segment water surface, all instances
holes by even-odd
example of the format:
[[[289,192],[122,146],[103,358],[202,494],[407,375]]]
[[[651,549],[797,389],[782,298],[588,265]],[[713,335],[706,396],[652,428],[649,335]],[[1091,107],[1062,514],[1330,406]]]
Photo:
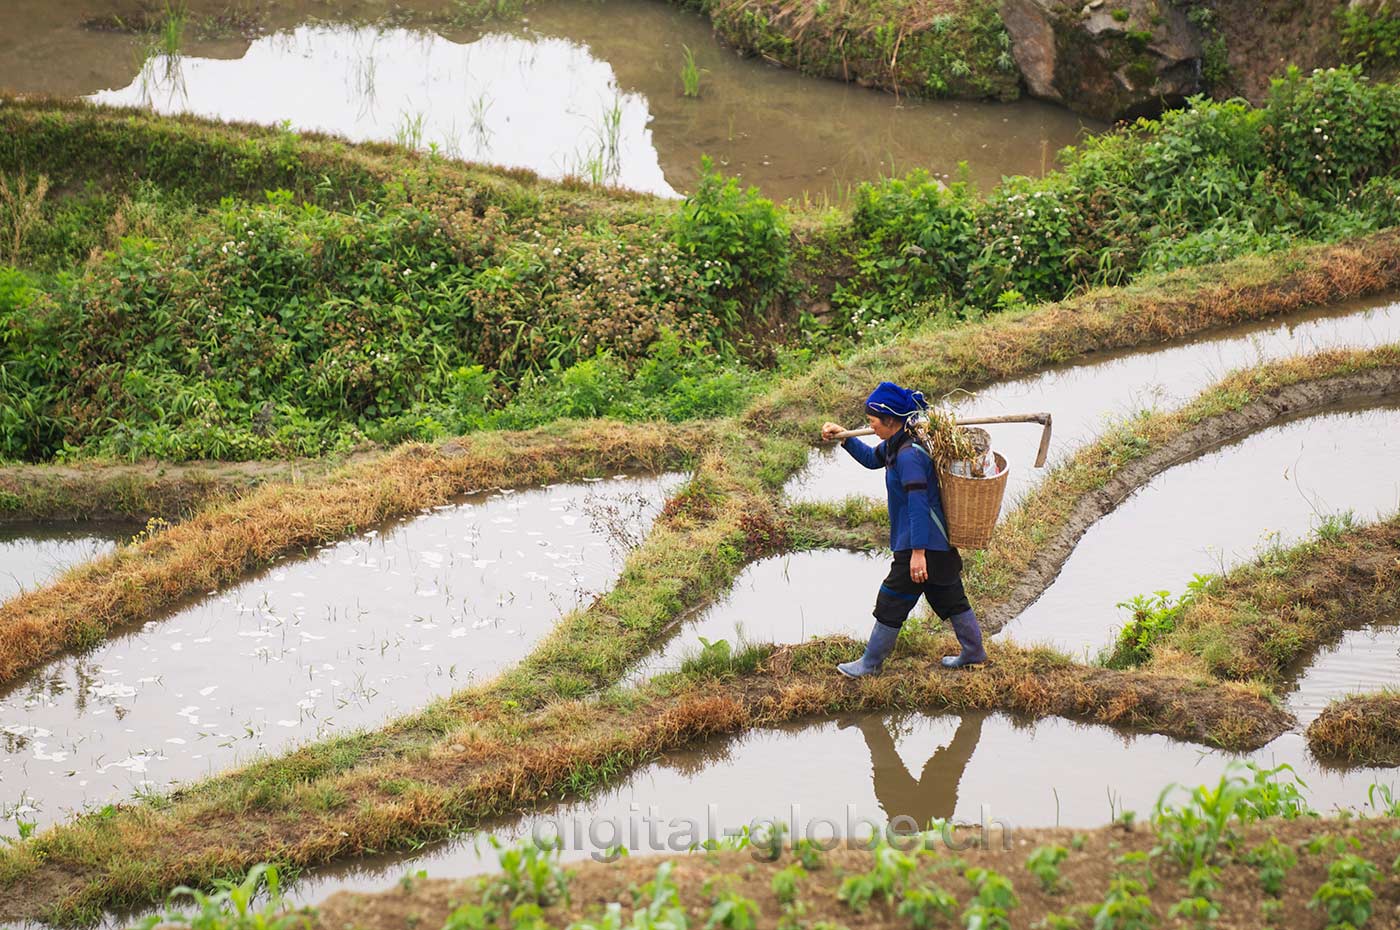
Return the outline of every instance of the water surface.
[[[656,479],[625,478],[479,496],[319,549],[307,558],[282,560],[273,569],[110,640],[88,653],[52,661],[0,695],[0,800],[28,821],[47,826],[77,809],[128,799],[136,792],[157,791],[302,742],[379,723],[469,684],[488,679],[526,656],[562,616],[613,585],[628,547],[643,538],[677,475]]]
[[[61,523],[46,522],[0,525],[0,602],[26,590],[31,590],[52,580],[68,568],[112,551],[116,545],[129,538],[138,529],[119,523]]]
[[[1270,766],[1285,762],[1295,766],[1311,805],[1322,811],[1365,807],[1367,788],[1376,780],[1393,785],[1394,774],[1362,769],[1346,772],[1326,770],[1310,762],[1300,733],[1291,733],[1248,756],[1216,751],[1154,735],[1132,735],[1106,727],[1049,718],[1031,721],[999,713],[958,714],[855,715],[837,720],[825,719],[713,741],[693,750],[669,754],[591,801],[561,806],[525,819],[491,826],[491,832],[504,837],[562,837],[568,861],[603,855],[614,842],[638,854],[684,852],[693,840],[722,837],[746,826],[777,819],[789,825],[789,836],[861,835],[900,816],[922,824],[935,817],[973,825],[996,822],[1016,828],[1062,826],[1096,828],[1129,809],[1145,820],[1167,785],[1213,784],[1234,761],[1246,759]],[[421,870],[436,878],[470,875],[497,868],[493,851],[465,837],[416,855],[378,858],[313,873],[292,889],[294,899],[311,904],[338,890],[378,891],[391,887],[401,876]]]
[[[1059,149],[1102,126],[1047,104],[919,101],[798,73],[739,55],[719,43],[705,17],[656,0],[571,0],[534,5],[524,23],[500,24],[485,32],[435,25],[425,29],[423,13],[446,4],[415,4],[378,9],[373,4],[298,0],[267,10],[253,36],[204,37],[202,27],[188,26],[180,57],[141,60],[148,38],[82,28],[82,23],[111,9],[130,17],[132,11],[112,4],[21,0],[0,10],[0,89],[90,96],[101,102],[140,105],[157,109],[339,133],[356,140],[402,141],[467,160],[531,169],[552,179],[573,174],[639,190],[670,196],[693,190],[703,154],[773,198],[843,199],[856,183],[920,168],[952,177],[966,161],[970,178],[986,189],[1008,174],[1041,174]],[[702,70],[699,98],[683,97],[680,71],[686,46]],[[195,17],[239,8],[205,1],[190,5]],[[348,25],[378,18],[380,25]]]

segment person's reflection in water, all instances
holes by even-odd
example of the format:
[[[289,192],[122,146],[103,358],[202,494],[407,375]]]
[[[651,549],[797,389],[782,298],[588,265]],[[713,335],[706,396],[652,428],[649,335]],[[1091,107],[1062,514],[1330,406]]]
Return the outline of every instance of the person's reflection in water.
[[[984,714],[966,714],[961,717],[951,743],[937,749],[925,764],[917,781],[911,776],[898,752],[887,721],[879,716],[863,716],[858,723],[871,756],[874,792],[888,821],[902,815],[911,816],[922,829],[933,819],[951,820],[956,807],[959,784],[979,742]]]

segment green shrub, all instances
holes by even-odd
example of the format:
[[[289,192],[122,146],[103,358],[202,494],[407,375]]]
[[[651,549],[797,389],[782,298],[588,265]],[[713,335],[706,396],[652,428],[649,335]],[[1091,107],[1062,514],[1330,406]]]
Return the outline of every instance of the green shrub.
[[[1290,67],[1284,77],[1273,80],[1265,113],[1269,158],[1303,196],[1327,195],[1335,199],[1374,176],[1390,174],[1400,153],[1400,89],[1390,84],[1373,84],[1355,68],[1326,69],[1306,77],[1295,67]]]
[[[788,285],[789,253],[789,233],[780,211],[754,188],[740,189],[737,179],[722,176],[708,157],[702,161],[702,173],[695,190],[682,204],[672,223],[672,241],[698,277],[701,302],[714,312],[726,330],[741,327],[744,308],[762,304]]]
[[[1348,6],[1341,6],[1336,10],[1342,51],[1350,59],[1363,65],[1382,65],[1400,61],[1400,8],[1392,9],[1388,3],[1384,2],[1374,9],[1355,9]]]

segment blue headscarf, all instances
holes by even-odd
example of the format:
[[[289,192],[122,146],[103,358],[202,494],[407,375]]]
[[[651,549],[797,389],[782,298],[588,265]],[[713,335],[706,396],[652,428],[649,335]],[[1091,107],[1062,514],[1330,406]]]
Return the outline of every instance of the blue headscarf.
[[[927,404],[922,393],[904,388],[887,381],[879,384],[875,390],[871,392],[865,403],[865,412],[879,416],[890,416],[902,420],[906,420],[915,414],[927,409]]]

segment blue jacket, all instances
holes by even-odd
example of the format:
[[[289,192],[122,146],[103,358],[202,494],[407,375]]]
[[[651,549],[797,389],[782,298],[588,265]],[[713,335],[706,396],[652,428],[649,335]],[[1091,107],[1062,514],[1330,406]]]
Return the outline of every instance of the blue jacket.
[[[917,444],[906,431],[902,430],[890,439],[872,448],[856,438],[843,440],[843,448],[867,469],[884,468],[890,524],[890,547],[894,551],[917,549],[948,551],[950,547],[946,534],[946,524],[935,467],[927,451]]]

